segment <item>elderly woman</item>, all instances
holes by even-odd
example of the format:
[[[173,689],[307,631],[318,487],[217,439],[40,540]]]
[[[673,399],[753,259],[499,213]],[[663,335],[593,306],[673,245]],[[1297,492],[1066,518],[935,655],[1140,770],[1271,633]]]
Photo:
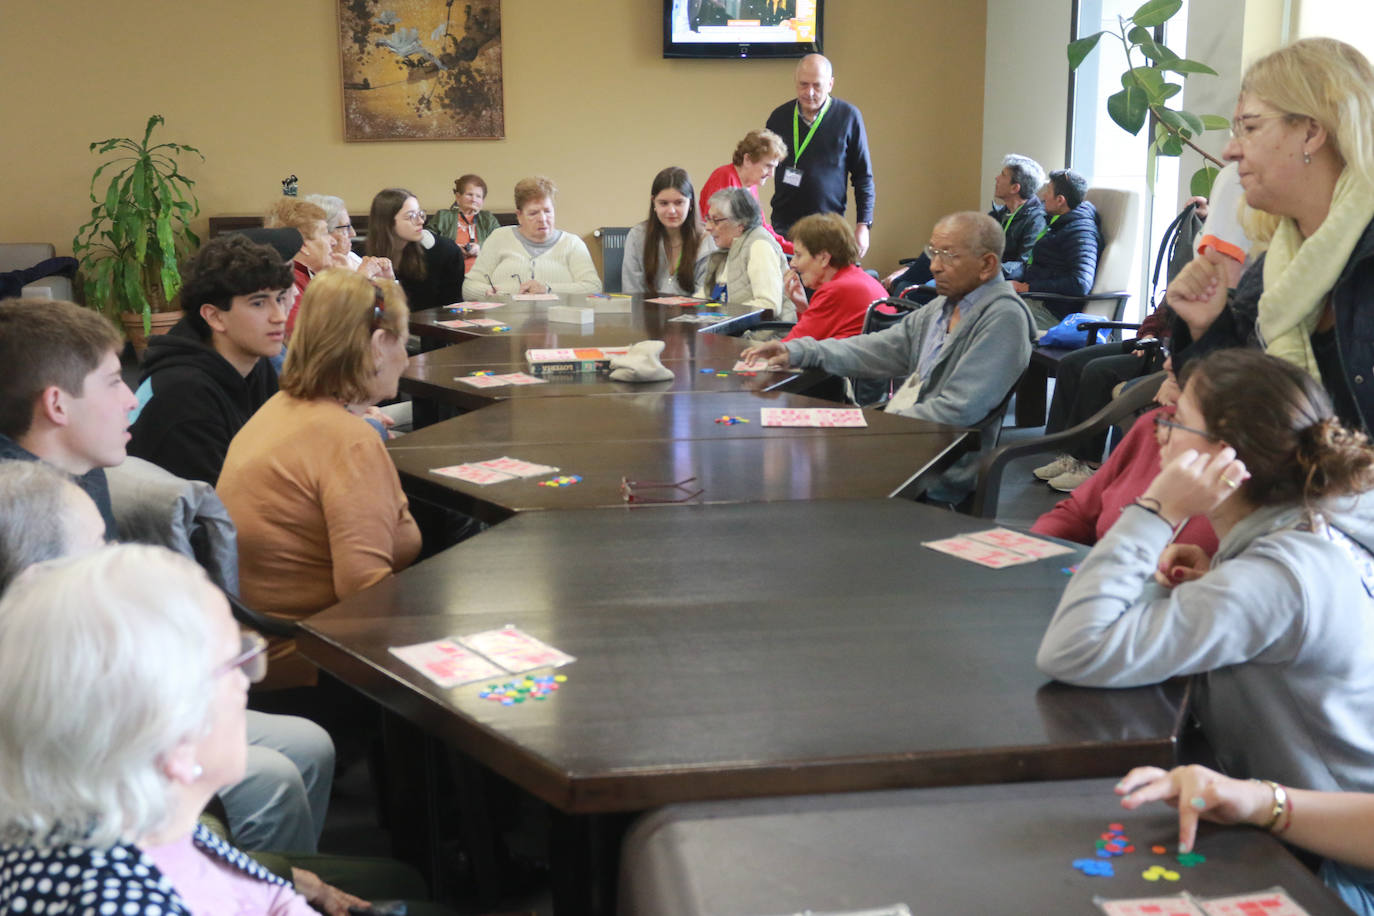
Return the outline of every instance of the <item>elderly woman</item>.
[[[356,412],[396,394],[398,379],[406,364],[407,308],[397,284],[385,281],[375,284],[352,272],[334,269],[317,276],[303,300],[299,325],[287,357],[278,392],[253,415],[231,442],[217,488],[239,532],[241,594],[248,606],[292,620],[308,616],[407,567],[418,555],[421,538],[392,462],[380,438]],[[273,686],[301,686],[315,683],[316,669],[295,653],[293,640],[274,646]]]
[[[456,179],[453,190],[455,203],[448,208],[431,215],[426,227],[437,236],[452,239],[464,253],[466,271],[470,273],[481,248],[481,244],[499,227],[496,215],[483,209],[488,187],[481,177],[475,174],[465,174]]]
[[[471,300],[495,293],[600,293],[601,281],[586,245],[579,237],[555,228],[554,201],[557,189],[548,178],[538,176],[520,180],[514,187],[518,226],[499,228],[489,236],[464,284],[465,295]]]
[[[462,252],[452,240],[429,233],[424,228],[426,216],[414,195],[402,188],[390,188],[379,192],[373,199],[370,210],[366,251],[369,256],[388,259],[396,278],[401,284],[411,307],[417,310],[431,309],[461,301],[463,289],[464,261]]]
[[[1228,257],[1213,249],[1184,269],[1168,288],[1168,302],[1177,313],[1173,343],[1175,366],[1215,348],[1249,343],[1296,364],[1321,379],[1340,418],[1349,426],[1369,430],[1374,422],[1374,385],[1365,379],[1374,363],[1374,336],[1367,332],[1374,306],[1374,70],[1360,52],[1339,41],[1321,38],[1300,40],[1253,63],[1243,79],[1225,158],[1237,163],[1250,214],[1251,239],[1269,238],[1267,251],[1249,272],[1261,271],[1262,283],[1228,295]]]
[[[275,202],[264,217],[264,228],[295,228],[303,239],[301,247],[292,260],[296,297],[287,315],[286,332],[288,336],[293,332],[298,312],[300,298],[315,274],[334,265],[333,257],[338,245],[327,229],[327,213],[320,206],[298,198],[282,197]]]
[[[887,292],[879,282],[856,266],[858,247],[852,230],[843,218],[836,214],[814,214],[794,223],[791,234],[795,249],[791,270],[786,274],[785,291],[801,317],[783,341],[806,337],[818,339],[849,337],[861,333],[868,306],[876,300],[886,298]],[[808,304],[806,289],[815,291]]]
[[[245,709],[248,685],[265,671],[264,644],[255,636],[240,633],[224,598],[192,561],[157,547],[123,546],[34,566],[11,586],[0,605],[0,688],[9,699],[0,712],[0,892],[7,912],[96,912],[95,895],[109,912],[146,914],[233,911],[308,916],[315,911],[290,886],[196,822],[215,792],[243,778],[245,762]]]
[[[1233,775],[1272,778],[1304,789],[1374,791],[1374,637],[1371,571],[1374,567],[1374,512],[1368,491],[1374,484],[1374,452],[1364,435],[1343,429],[1316,379],[1288,362],[1245,348],[1229,348],[1190,362],[1175,415],[1156,414],[1162,471],[1089,553],[1068,585],[1040,646],[1037,663],[1046,674],[1074,684],[1099,687],[1135,687],[1182,675],[1202,674],[1195,712],[1220,763]],[[1171,544],[1180,525],[1205,513],[1221,542],[1211,563],[1197,546]]]
[[[678,166],[660,170],[653,180],[648,219],[632,227],[626,237],[621,278],[623,292],[649,295],[690,296],[704,280],[709,255],[716,250],[714,243],[704,230],[696,214],[695,192],[687,172]]]
[[[706,278],[698,290],[698,296],[725,301],[737,306],[770,309],[779,321],[796,321],[796,307],[783,293],[783,275],[787,268],[785,256],[773,235],[763,226],[758,202],[746,189],[726,188],[715,193],[709,201],[707,222],[709,231],[718,249],[710,258]]]
[[[774,173],[777,166],[787,155],[787,148],[779,135],[768,129],[756,129],[750,131],[737,145],[730,163],[720,166],[711,173],[702,189],[701,214],[705,219],[710,198],[716,191],[726,188],[746,188],[759,201],[760,188]],[[793,253],[792,243],[774,231],[765,218],[762,224],[788,255]]]

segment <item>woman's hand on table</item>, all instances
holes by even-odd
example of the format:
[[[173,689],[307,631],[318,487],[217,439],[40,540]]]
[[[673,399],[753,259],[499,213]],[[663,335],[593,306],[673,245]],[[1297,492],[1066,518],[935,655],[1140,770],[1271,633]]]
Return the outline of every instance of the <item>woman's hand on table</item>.
[[[740,359],[750,365],[765,364],[772,368],[788,368],[790,364],[790,356],[785,345],[780,341],[770,341],[751,346],[742,351]]]
[[[1114,787],[1124,808],[1133,810],[1150,801],[1161,801],[1176,807],[1179,813],[1179,852],[1190,852],[1193,848],[1199,819],[1222,824],[1248,823],[1258,825],[1266,822],[1273,807],[1273,792],[1266,784],[1252,780],[1237,780],[1197,765],[1190,765],[1166,771],[1156,767],[1140,767],[1132,770]]]
[[[1202,453],[1190,448],[1169,461],[1155,478],[1140,499],[1147,503],[1153,502],[1164,521],[1176,526],[1194,516],[1207,514],[1231,496],[1250,475],[1232,447],[1226,446],[1214,454]]]
[[[367,901],[345,892],[324,882],[317,874],[303,869],[292,867],[293,883],[297,892],[303,896],[312,907],[330,916],[349,916],[349,907],[368,908],[371,904]]]
[[[533,279],[522,282],[518,293],[525,294],[547,294],[551,292],[551,288],[545,283]]]

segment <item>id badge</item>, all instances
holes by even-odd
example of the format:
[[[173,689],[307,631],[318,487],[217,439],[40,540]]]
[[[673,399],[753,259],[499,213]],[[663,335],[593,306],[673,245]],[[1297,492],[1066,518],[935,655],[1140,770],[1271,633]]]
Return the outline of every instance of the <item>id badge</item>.
[[[801,182],[803,173],[798,169],[790,167],[784,170],[781,180],[783,184],[794,187],[799,187]]]

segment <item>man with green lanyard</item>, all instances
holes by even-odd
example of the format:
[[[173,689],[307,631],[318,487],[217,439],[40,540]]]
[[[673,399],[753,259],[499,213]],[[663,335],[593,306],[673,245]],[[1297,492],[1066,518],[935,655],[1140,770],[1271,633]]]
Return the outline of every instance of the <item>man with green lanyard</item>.
[[[771,203],[773,227],[785,237],[793,224],[805,215],[830,212],[844,214],[847,203],[847,181],[854,185],[857,236],[860,258],[868,251],[875,195],[868,141],[862,115],[856,107],[830,95],[834,81],[831,63],[822,54],[804,56],[795,70],[796,99],[781,105],[768,116],[766,127],[791,142],[788,155],[779,166]]]
[[[1023,155],[1009,154],[1002,159],[1002,167],[994,182],[993,208],[988,214],[1002,226],[1006,239],[1002,264],[1003,276],[1008,279],[1020,279],[1024,268],[1023,262],[1046,225],[1046,212],[1037,192],[1045,180],[1045,173],[1036,161]],[[911,287],[928,285],[933,279],[928,258],[922,253],[915,257],[902,260],[899,268],[882,281],[893,296],[901,296]],[[921,302],[930,301],[931,295],[913,298]]]

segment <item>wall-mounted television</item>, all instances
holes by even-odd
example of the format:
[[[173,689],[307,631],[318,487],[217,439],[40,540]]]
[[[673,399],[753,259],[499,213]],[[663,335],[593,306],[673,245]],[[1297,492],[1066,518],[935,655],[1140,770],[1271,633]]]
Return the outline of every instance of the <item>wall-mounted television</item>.
[[[797,58],[822,51],[823,0],[663,0],[663,57],[668,58]]]

